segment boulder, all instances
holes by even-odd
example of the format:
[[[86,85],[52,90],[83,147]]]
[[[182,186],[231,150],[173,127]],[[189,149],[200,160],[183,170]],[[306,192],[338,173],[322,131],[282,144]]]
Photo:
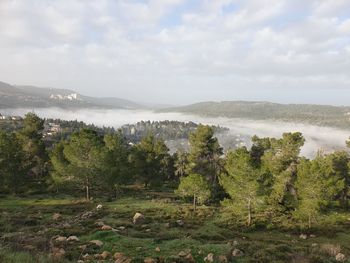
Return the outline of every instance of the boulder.
[[[221,263],[227,263],[228,261],[227,257],[223,255],[221,255],[218,257],[218,261]]]
[[[116,252],[113,257],[115,261],[115,263],[131,263],[132,259],[130,258],[129,258],[122,253],[118,252]]]
[[[204,259],[205,262],[214,262],[214,254],[213,253],[209,253]]]
[[[62,217],[60,213],[54,213],[52,217],[53,220],[57,221],[61,219],[62,219]]]
[[[69,236],[67,239],[68,242],[79,242],[79,238],[76,236]]]
[[[160,252],[162,250],[158,247],[156,247],[155,250],[156,252]]]
[[[340,253],[339,253],[335,256],[335,260],[339,262],[345,262],[346,260],[346,256],[344,254]]]
[[[189,263],[195,263],[196,262],[191,253],[190,253],[185,257],[185,261]]]
[[[307,235],[305,234],[300,234],[299,238],[305,240],[307,239]]]
[[[66,242],[67,240],[67,238],[63,236],[59,236],[55,238],[55,241],[60,242]]]
[[[52,251],[51,256],[55,258],[59,259],[63,258],[65,254],[65,250],[63,248],[59,248],[55,247],[51,249],[53,250]]]
[[[91,241],[90,242],[90,243],[95,245],[99,247],[102,247],[103,246],[103,242],[99,240],[93,240]]]
[[[136,212],[133,218],[133,224],[137,224],[138,225],[143,223],[145,219],[145,216],[142,214],[137,212],[137,214]]]
[[[158,262],[154,259],[150,257],[148,257],[144,259],[144,263],[155,263]]]
[[[244,254],[242,250],[235,248],[232,252],[232,256],[235,257],[243,256]]]
[[[112,227],[108,225],[103,225],[101,228],[101,230],[105,231],[109,231],[112,230]]]
[[[105,260],[111,257],[111,253],[107,251],[103,251],[100,256],[101,256],[102,259]]]

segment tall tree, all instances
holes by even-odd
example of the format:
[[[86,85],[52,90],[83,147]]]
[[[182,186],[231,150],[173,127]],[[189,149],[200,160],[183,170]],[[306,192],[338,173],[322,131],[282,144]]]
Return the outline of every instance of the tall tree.
[[[198,174],[190,174],[189,176],[183,177],[180,178],[180,183],[178,189],[174,192],[178,195],[182,197],[192,197],[193,199],[193,208],[195,212],[197,204],[202,204],[208,200],[211,194],[209,185],[206,179],[202,176]]]
[[[91,193],[91,189],[94,184],[98,183],[98,179],[101,175],[102,172],[98,164],[99,164],[101,155],[100,155],[103,145],[103,138],[97,134],[97,132],[90,130],[84,129],[79,132],[73,134],[68,142],[64,147],[63,152],[65,159],[70,163],[66,171],[75,181],[84,186],[86,193],[86,199],[90,201]]]
[[[230,196],[231,200],[226,200],[222,203],[229,206],[230,210],[239,216],[245,215],[247,224],[249,227],[252,223],[254,213],[264,204],[262,196],[259,195],[258,171],[254,166],[254,161],[249,151],[244,147],[228,153],[225,168],[227,172],[220,175],[220,182],[224,189]]]
[[[22,185],[26,182],[27,176],[26,178],[29,167],[26,165],[25,158],[25,154],[23,150],[20,142],[17,138],[14,133],[6,133],[0,130],[0,184],[1,184],[0,188],[3,188],[3,190],[8,191],[15,194],[19,193]]]
[[[130,171],[130,164],[128,159],[130,152],[130,148],[121,133],[106,134],[104,138],[105,146],[104,151],[102,151],[104,162],[103,160],[101,169],[105,170],[104,173],[104,182],[108,189],[109,189],[115,193],[115,197],[117,197],[120,186],[121,185],[132,181],[132,175]]]
[[[190,151],[188,157],[188,164],[187,173],[197,173],[202,175],[206,177],[208,181],[211,186],[214,196],[219,190],[219,185],[218,178],[221,171],[221,163],[220,158],[223,154],[223,150],[218,141],[214,136],[214,131],[212,127],[205,125],[199,125],[196,131],[190,134],[189,140],[190,146]]]
[[[168,149],[163,140],[155,138],[153,134],[150,133],[145,137],[141,140],[141,142],[134,147],[131,156],[131,161],[133,164],[134,168],[139,180],[145,184],[145,187],[154,186],[161,184],[166,178],[167,160],[169,157]]]
[[[276,139],[274,138],[270,139],[271,148],[266,151],[261,159],[262,159],[262,168],[265,173],[269,173],[271,176],[271,185],[269,201],[271,205],[272,210],[289,209],[294,209],[296,198],[296,193],[294,184],[297,176],[297,170],[296,168],[300,158],[299,156],[301,147],[304,145],[305,140],[300,132],[293,133],[284,133],[281,139]]]
[[[322,173],[322,169],[320,165],[321,156],[318,156],[315,160],[311,161],[303,158],[298,165],[297,170],[298,174],[297,179],[295,184],[297,192],[298,198],[298,204],[295,211],[293,215],[304,222],[306,221],[308,228],[312,228],[312,222],[317,221],[322,205],[326,204],[327,197],[324,192],[324,183]]]
[[[28,167],[30,167],[30,175],[33,180],[41,184],[44,181],[48,171],[47,167],[48,157],[42,138],[42,132],[44,128],[44,121],[37,116],[33,113],[29,113],[25,115],[23,129],[18,132],[17,134],[23,146],[23,149],[25,153]]]
[[[175,168],[175,176],[179,178],[180,178],[186,175],[186,169],[188,165],[188,153],[183,151],[178,151],[174,154],[175,162],[174,164]]]

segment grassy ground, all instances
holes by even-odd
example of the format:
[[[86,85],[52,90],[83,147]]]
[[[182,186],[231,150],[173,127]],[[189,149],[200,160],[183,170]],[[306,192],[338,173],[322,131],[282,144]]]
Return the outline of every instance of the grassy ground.
[[[208,253],[213,253],[215,262],[225,262],[225,259],[234,262],[336,262],[335,255],[340,252],[350,257],[350,228],[345,225],[332,232],[315,232],[315,237],[304,239],[299,238],[300,232],[296,231],[259,230],[249,231],[228,226],[221,223],[217,207],[200,207],[195,215],[189,205],[180,203],[173,199],[171,193],[143,192],[132,197],[126,196],[111,202],[100,200],[88,203],[68,197],[52,198],[45,197],[11,198],[0,198],[0,262],[76,262],[84,259],[91,262],[97,262],[100,254],[105,250],[111,253],[122,252],[134,262],[144,262],[145,258],[149,257],[160,262],[185,262],[183,255],[191,254],[194,262],[203,262]],[[79,242],[58,242],[53,239],[57,236],[67,236],[75,235],[79,238]],[[134,225],[132,219],[136,211],[146,215],[143,224]],[[237,257],[232,257],[232,252],[235,248],[243,251],[244,255]],[[88,242],[92,240],[99,240],[103,242],[101,248]],[[113,230],[101,231],[101,224],[112,226]],[[52,255],[57,248],[64,249],[64,255]],[[57,220],[53,219],[53,213],[60,213],[61,218]],[[104,207],[100,210],[96,210],[96,205],[101,203]],[[178,219],[183,221],[182,227],[177,223]],[[108,257],[106,262],[113,262],[112,257]],[[341,216],[350,218],[350,214]]]

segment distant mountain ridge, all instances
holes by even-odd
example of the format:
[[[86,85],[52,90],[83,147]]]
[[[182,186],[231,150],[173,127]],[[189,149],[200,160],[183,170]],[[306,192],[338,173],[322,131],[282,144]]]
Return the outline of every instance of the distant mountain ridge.
[[[146,107],[135,102],[119,98],[98,98],[82,95],[72,90],[65,89],[45,88],[33,86],[15,86],[4,82],[0,82],[0,108],[12,108],[29,107],[34,108],[49,107],[72,108],[90,108],[94,107],[99,108],[133,109],[147,108]]]
[[[324,126],[336,127],[350,130],[350,106],[344,106],[317,105],[309,104],[282,104],[260,101],[232,101],[210,102],[202,102],[180,107],[175,107],[159,110],[163,112],[177,112],[211,117],[243,118],[257,120],[271,120],[303,123]]]

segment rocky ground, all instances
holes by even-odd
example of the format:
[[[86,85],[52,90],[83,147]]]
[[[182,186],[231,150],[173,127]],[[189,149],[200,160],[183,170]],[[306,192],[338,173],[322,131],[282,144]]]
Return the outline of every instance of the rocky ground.
[[[183,204],[173,199],[171,193],[148,193],[132,197],[126,196],[111,202],[100,200],[89,202],[77,201],[71,197],[53,198],[44,197],[6,198],[0,199],[0,262],[113,262],[117,263],[138,262],[150,263],[155,262],[346,262],[350,253],[350,224],[343,226],[336,231],[308,233],[298,231],[282,232],[262,230],[247,231],[225,225],[218,219],[218,207],[200,207],[194,215],[189,205]]]

